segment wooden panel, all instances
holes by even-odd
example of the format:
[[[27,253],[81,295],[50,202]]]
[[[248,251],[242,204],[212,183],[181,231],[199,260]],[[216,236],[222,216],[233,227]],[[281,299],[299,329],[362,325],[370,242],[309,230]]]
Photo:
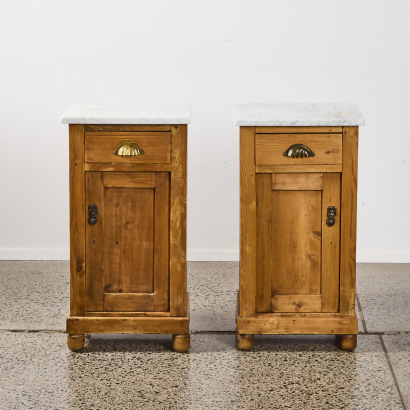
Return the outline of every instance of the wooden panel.
[[[240,316],[255,316],[256,306],[256,258],[257,254],[256,247],[256,204],[255,171],[254,157],[255,147],[255,127],[240,127],[240,302]]]
[[[337,172],[342,172],[342,165],[298,165],[260,165],[256,166],[256,172],[259,173],[314,173]]]
[[[170,317],[170,312],[157,312],[153,311],[149,312],[144,311],[144,312],[121,311],[115,312],[104,312],[98,311],[100,312],[88,312],[86,313],[86,317]]]
[[[157,311],[167,311],[169,308],[169,223],[170,217],[169,213],[170,207],[170,191],[169,187],[170,183],[170,177],[168,172],[158,172],[155,176],[155,203],[154,252],[154,280],[155,304],[154,309]]]
[[[85,182],[84,159],[84,125],[79,125],[69,124],[69,157],[70,171],[69,175],[70,197],[70,315],[83,315],[85,312],[85,276],[86,272],[85,267],[85,225],[87,217],[85,203]]]
[[[103,252],[104,212],[104,198],[103,175],[101,172],[86,172],[86,193],[87,205],[95,204],[98,208],[97,223],[92,226],[87,221],[86,226],[86,279],[87,311],[96,311],[103,310],[103,290],[104,286],[103,277]]]
[[[126,293],[104,293],[104,310],[107,312],[123,311],[126,312],[140,312],[144,311],[148,312],[154,310],[154,294],[150,294]]]
[[[273,135],[267,134],[257,134],[255,137],[255,160],[256,165],[272,165],[270,164],[281,165],[330,164],[342,164],[342,138],[341,134],[277,134]],[[295,158],[290,158],[283,155],[286,150],[294,144],[302,144],[306,145],[315,153],[315,157]]]
[[[85,171],[118,171],[122,172],[145,171],[166,171],[171,172],[171,164],[132,164],[110,163],[96,163],[85,163]]]
[[[141,333],[164,334],[189,334],[189,321],[188,317],[99,317],[67,317],[67,333],[72,334],[112,333]]]
[[[273,215],[272,250],[274,263],[272,273],[272,295],[320,295],[321,260],[321,191],[272,191],[272,211]]]
[[[127,163],[169,163],[171,158],[170,150],[171,148],[170,133],[162,132],[141,133],[135,132],[94,132],[85,134],[85,162],[92,162]],[[146,153],[136,156],[120,156],[114,155],[114,151],[120,144],[128,141],[136,143]]]
[[[186,203],[187,181],[187,125],[179,125],[171,127],[172,145],[172,164],[170,196],[170,311],[173,316],[186,316],[186,227]]]
[[[272,190],[323,190],[323,173],[292,173],[290,174],[272,174]]]
[[[329,173],[324,175],[324,187],[322,197],[322,312],[337,312],[339,305],[339,260],[340,238],[340,173]],[[326,226],[327,212],[327,208],[334,205],[337,209],[337,214],[335,219],[335,223],[332,227]]]
[[[171,131],[171,125],[146,125],[116,124],[90,124],[85,126],[85,131],[146,131],[150,132],[161,131]]]
[[[355,316],[355,293],[356,271],[356,231],[357,209],[357,176],[358,154],[358,127],[344,127],[343,134],[343,167],[342,178],[341,201],[341,244],[340,267],[340,314],[347,316]]]
[[[256,133],[261,134],[265,133],[267,134],[272,133],[276,134],[287,133],[342,133],[342,127],[297,127],[293,126],[289,127],[281,126],[276,127],[256,127]]]
[[[87,312],[86,317],[140,317],[167,317],[171,316],[169,312],[131,312],[120,311],[116,312]],[[107,295],[111,295],[111,293],[107,293]]]
[[[277,312],[320,312],[322,304],[322,299],[321,295],[276,295],[272,297],[272,311]]]
[[[256,202],[257,206],[256,213],[256,245],[257,249],[256,262],[256,312],[271,312],[271,286],[272,256],[272,208],[271,175],[266,174],[256,175]]]
[[[337,317],[311,316],[306,315],[299,317],[294,314],[290,316],[274,316],[263,314],[256,317],[250,317],[246,318],[240,317],[237,318],[237,333],[242,334],[358,334],[358,322],[356,317]]]
[[[127,172],[129,173],[121,172],[108,172],[104,174],[104,187],[109,188],[113,187],[130,188],[155,188],[155,172]]]
[[[104,292],[109,293],[153,293],[153,269],[154,215],[154,189],[105,188],[104,243],[103,249],[104,257]]]

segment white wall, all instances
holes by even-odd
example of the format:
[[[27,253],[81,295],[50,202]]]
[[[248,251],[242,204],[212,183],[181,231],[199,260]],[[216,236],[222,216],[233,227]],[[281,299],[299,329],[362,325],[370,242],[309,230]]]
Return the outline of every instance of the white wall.
[[[337,1],[320,0],[196,1],[138,0],[95,1],[15,0],[1,2],[0,27],[0,259],[67,259],[69,242],[68,195],[68,126],[59,124],[59,116],[72,102],[111,103],[168,102],[191,102],[194,108],[189,130],[188,259],[193,260],[237,260],[239,243],[239,165],[238,128],[233,125],[233,107],[236,102],[356,102],[366,118],[366,125],[360,129],[358,228],[358,261],[410,262],[409,176],[410,148],[409,128],[410,106],[410,5],[409,1],[351,0]]]

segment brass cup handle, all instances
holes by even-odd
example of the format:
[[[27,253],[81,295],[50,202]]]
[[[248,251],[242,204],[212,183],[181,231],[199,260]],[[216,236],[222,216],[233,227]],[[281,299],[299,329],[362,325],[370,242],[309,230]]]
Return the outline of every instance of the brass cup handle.
[[[142,155],[145,153],[136,143],[130,142],[124,142],[118,146],[114,152],[115,155],[120,156],[131,156]]]
[[[316,155],[315,154],[310,148],[303,144],[295,144],[291,146],[282,154],[286,157],[295,158],[313,157]]]

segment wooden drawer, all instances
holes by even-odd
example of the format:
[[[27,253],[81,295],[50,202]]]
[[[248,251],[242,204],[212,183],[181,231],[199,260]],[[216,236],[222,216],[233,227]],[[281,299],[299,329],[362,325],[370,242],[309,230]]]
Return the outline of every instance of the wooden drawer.
[[[85,162],[131,163],[171,163],[171,132],[85,132]],[[127,156],[120,156],[113,154],[117,147],[124,142],[132,142],[138,145],[145,153],[141,155]]]
[[[299,164],[303,165],[310,164],[342,164],[342,134],[255,134],[255,165],[295,165]],[[313,152],[315,156],[309,157],[293,158],[283,155],[293,144],[302,144],[310,148]]]

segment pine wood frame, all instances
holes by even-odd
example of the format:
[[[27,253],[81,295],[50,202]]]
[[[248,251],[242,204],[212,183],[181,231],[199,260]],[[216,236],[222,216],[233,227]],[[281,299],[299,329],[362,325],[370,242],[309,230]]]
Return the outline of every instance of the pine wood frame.
[[[67,320],[68,347],[75,351],[80,350],[84,345],[84,333],[150,333],[173,334],[173,349],[181,352],[189,349],[189,296],[187,292],[186,259],[186,203],[187,181],[187,125],[93,125],[69,124],[70,198],[70,313]],[[169,309],[164,312],[86,312],[86,225],[87,221],[86,186],[86,175],[88,171],[124,172],[141,171],[170,172],[169,265]],[[94,132],[115,133],[133,131],[147,131],[157,134],[161,132],[171,133],[171,142],[170,163],[113,163],[85,162],[85,135]]]
[[[338,345],[345,350],[353,350],[356,345],[356,336],[358,332],[358,323],[355,311],[356,247],[357,174],[358,156],[358,127],[257,127],[245,126],[240,128],[240,278],[237,307],[237,326],[238,348],[246,351],[253,347],[253,334],[331,334],[342,335]],[[341,173],[340,239],[339,284],[333,288],[338,302],[338,313],[257,313],[257,304],[258,292],[256,280],[257,259],[265,258],[258,248],[257,229],[256,174],[285,173]],[[340,133],[342,137],[342,164],[287,165],[279,164],[255,165],[255,138],[257,134],[279,134],[281,133],[310,133],[319,134]]]

